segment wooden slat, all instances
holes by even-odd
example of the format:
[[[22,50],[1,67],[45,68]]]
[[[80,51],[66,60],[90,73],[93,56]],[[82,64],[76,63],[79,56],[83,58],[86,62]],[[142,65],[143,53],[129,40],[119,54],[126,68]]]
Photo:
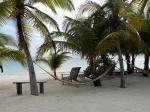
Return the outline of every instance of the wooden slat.
[[[31,83],[29,82],[13,82],[13,84],[17,84],[20,83],[24,84]],[[39,81],[35,83],[46,83],[46,81],[41,81],[39,82]]]

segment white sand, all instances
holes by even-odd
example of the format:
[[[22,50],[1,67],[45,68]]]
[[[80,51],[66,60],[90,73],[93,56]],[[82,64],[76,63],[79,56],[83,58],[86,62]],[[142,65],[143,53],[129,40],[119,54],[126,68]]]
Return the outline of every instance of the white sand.
[[[14,76],[16,77],[8,76],[0,76],[0,112],[150,112],[150,78],[146,78],[139,76],[127,76],[127,88],[123,89],[118,88],[120,81],[118,78],[110,79],[112,80],[106,79],[102,80],[103,86],[101,87],[96,88],[91,85],[87,86],[85,86],[85,85],[78,88],[67,86],[63,86],[60,82],[53,80],[49,80],[45,85],[45,94],[37,96],[31,96],[29,90],[29,86],[27,85],[23,85],[23,95],[21,96],[17,96],[16,94],[16,90],[15,85],[12,84],[13,81],[27,80],[28,78],[24,76]],[[38,80],[47,80],[49,76],[38,76]]]

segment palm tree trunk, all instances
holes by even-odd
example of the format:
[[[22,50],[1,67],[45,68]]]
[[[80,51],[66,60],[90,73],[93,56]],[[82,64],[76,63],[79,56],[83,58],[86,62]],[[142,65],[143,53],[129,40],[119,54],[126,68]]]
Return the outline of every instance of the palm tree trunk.
[[[53,70],[54,74],[55,78],[56,76],[55,81],[57,77],[56,70],[57,69]]]
[[[130,57],[129,53],[126,53],[125,55],[127,66],[127,73],[131,74],[130,73],[132,72],[130,64]]]
[[[3,67],[2,62],[0,65],[1,73],[3,73]]]
[[[123,61],[121,49],[120,44],[118,41],[117,46],[118,53],[119,59],[120,69],[121,79],[121,83],[120,87],[123,88],[125,88],[125,82],[124,69]]]
[[[19,39],[22,43],[22,46],[24,51],[26,55],[29,72],[30,80],[30,86],[31,94],[34,95],[38,95],[38,87],[37,86],[35,73],[33,63],[29,50],[23,34],[22,23],[22,17],[21,13],[18,13],[16,16],[17,23],[17,27],[18,31]],[[16,8],[20,9],[18,8],[23,5],[18,4],[21,3],[17,0],[16,1]]]
[[[57,54],[57,50],[56,45],[54,41],[52,41],[53,49],[54,49],[54,53]]]
[[[149,53],[145,53],[145,59],[144,66],[144,70],[147,70],[148,72],[149,68]],[[143,73],[142,75],[148,77],[148,74]]]
[[[133,52],[132,54],[132,60],[131,73],[135,72],[134,71],[135,61],[135,56]]]
[[[52,41],[54,52],[56,56],[57,52],[56,45],[54,41]],[[55,81],[57,77],[56,70],[56,69],[52,70],[54,71],[54,76],[56,77],[55,79]]]

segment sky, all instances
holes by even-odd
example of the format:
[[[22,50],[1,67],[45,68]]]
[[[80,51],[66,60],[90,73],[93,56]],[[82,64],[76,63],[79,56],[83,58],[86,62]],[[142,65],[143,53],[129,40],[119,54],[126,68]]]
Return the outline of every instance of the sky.
[[[78,10],[79,6],[89,0],[72,0],[73,3],[75,7],[75,11],[70,12],[59,9],[57,9],[57,15],[53,14],[51,11],[51,10],[44,6],[40,4],[35,4],[36,7],[47,14],[55,19],[58,23],[60,28],[62,28],[62,23],[64,19],[64,16],[68,16],[74,18],[76,17],[76,14]],[[32,34],[32,38],[30,38],[30,50],[32,57],[35,57],[36,56],[36,52],[39,47],[43,42],[43,38],[38,31],[34,30],[33,30]],[[10,35],[17,40],[16,30],[15,25],[16,23],[12,21],[7,21],[5,25],[4,26],[0,28],[0,32],[5,34]],[[100,4],[101,4],[106,0],[91,0]],[[49,25],[48,27],[51,32],[53,30]]]

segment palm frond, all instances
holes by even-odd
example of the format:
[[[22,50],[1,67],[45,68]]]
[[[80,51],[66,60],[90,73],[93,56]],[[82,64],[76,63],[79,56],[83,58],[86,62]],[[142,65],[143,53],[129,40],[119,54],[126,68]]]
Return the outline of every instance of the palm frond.
[[[150,0],[141,0],[141,5],[140,14],[144,13],[144,10],[146,6],[149,1]]]
[[[112,52],[117,46],[118,41],[119,43],[123,43],[128,41],[129,43],[134,45],[134,47],[139,47],[140,43],[141,43],[141,39],[139,35],[136,31],[136,30],[131,28],[131,25],[129,30],[129,27],[128,30],[122,30],[115,32],[113,32],[106,37],[98,44],[97,49],[99,49],[99,50],[101,54],[105,54],[109,52]]]
[[[26,17],[29,23],[30,21],[31,25],[35,28],[40,32],[41,32],[42,35],[47,38],[51,39],[50,35],[51,35],[48,29],[44,23],[35,15],[29,10],[27,8],[26,12],[27,16],[26,14],[27,17]]]
[[[44,58],[36,58],[35,62],[36,61],[37,62],[41,62],[47,65],[51,65],[50,64],[49,60],[48,60]]]
[[[28,7],[30,8],[31,7],[33,10],[35,15],[37,15],[40,19],[41,21],[46,22],[46,23],[52,25],[50,26],[56,29],[59,30],[59,28],[57,22],[51,17],[45,13],[35,7],[31,6]],[[27,6],[28,6],[28,5],[27,4]]]
[[[14,50],[6,48],[0,48],[0,60],[3,61],[11,61],[9,60],[14,61],[16,61],[20,63],[21,65],[26,66],[25,56],[23,52],[16,50]]]
[[[102,6],[101,6],[95,2],[91,1],[88,1],[84,3],[79,7],[79,10],[78,15],[81,15],[85,13],[86,12],[90,13],[91,14],[97,11],[97,10],[101,10],[102,8]]]
[[[63,53],[59,54],[53,54],[49,57],[50,65],[52,70],[59,68],[63,63],[65,61],[67,61],[65,60],[71,57],[67,56],[66,57],[66,53],[61,54]]]
[[[4,0],[3,2],[0,2],[0,26],[1,24],[1,23],[5,23],[6,21],[5,22],[7,16],[8,18],[9,16],[9,14],[10,16],[13,9],[12,2],[8,0]]]
[[[55,14],[56,12],[56,7],[68,10],[70,11],[75,9],[74,8],[73,4],[71,0],[34,0],[34,3],[41,3],[46,6],[48,6]]]
[[[44,53],[48,52],[49,50],[53,48],[53,44],[52,41],[48,40],[50,39],[45,39],[44,43],[40,46],[37,52],[37,57],[40,57],[44,55]]]
[[[63,30],[64,28],[66,33],[70,28],[71,28],[78,25],[81,25],[81,21],[77,19],[75,19],[65,16],[65,19],[63,23]]]
[[[32,30],[29,26],[24,19],[20,20],[22,21],[21,24],[21,25],[23,31],[23,35],[27,45],[29,46],[31,44],[29,44]],[[22,49],[24,44],[22,40],[23,39],[19,37],[19,34],[18,35],[19,39],[18,37],[18,45],[20,48],[21,49]]]
[[[36,9],[35,13],[39,16],[37,17],[40,17],[43,22],[45,21],[47,23],[51,25],[51,27],[52,27],[58,30],[59,32],[59,28],[57,23],[53,18],[41,11],[36,8]]]
[[[148,18],[149,20],[150,16],[150,4],[147,8],[146,14],[146,18]]]
[[[0,33],[0,46],[2,47],[6,45],[12,45],[16,46],[15,42],[12,38],[11,36],[4,34]]]
[[[47,58],[37,58],[36,61],[45,63],[47,65],[53,70],[55,70],[60,67],[63,63],[65,61],[69,58],[71,57],[67,56],[68,52],[61,52],[61,50],[57,50],[59,51],[55,54],[49,54],[51,55]]]

